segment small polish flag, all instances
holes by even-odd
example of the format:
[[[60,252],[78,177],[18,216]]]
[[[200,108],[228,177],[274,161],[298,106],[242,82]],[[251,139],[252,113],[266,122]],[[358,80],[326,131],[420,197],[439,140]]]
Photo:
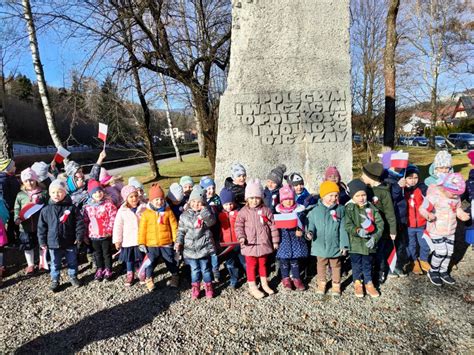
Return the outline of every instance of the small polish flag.
[[[409,154],[402,151],[397,152],[391,155],[391,167],[405,169],[403,168],[407,168],[408,164]]]
[[[373,233],[375,229],[375,227],[371,219],[366,216],[362,214],[359,215],[364,219],[361,225],[361,226],[368,234]]]
[[[434,245],[431,239],[431,237],[428,231],[426,229],[423,233],[422,238],[427,244],[430,249],[430,251],[434,251]]]
[[[41,208],[45,205],[41,204],[29,203],[22,208],[19,214],[19,216],[20,220],[24,221],[30,218],[36,213],[41,210]]]
[[[63,147],[59,147],[54,157],[54,161],[59,164],[60,163],[62,163],[70,154],[70,152],[64,148]]]
[[[144,274],[147,267],[151,265],[151,261],[148,257],[146,254],[141,265],[138,271],[139,274]]]
[[[395,245],[387,260],[389,267],[392,273],[393,272],[394,272],[396,266],[397,260],[396,248]]]
[[[47,262],[47,249],[40,249],[40,254],[39,267],[40,269],[49,270],[49,266]]]
[[[298,219],[297,214],[293,212],[294,213],[291,213],[275,214],[274,217],[276,228],[281,229],[292,229],[298,227]]]
[[[98,138],[105,142],[107,137],[108,126],[106,124],[100,123],[99,122],[99,127]]]

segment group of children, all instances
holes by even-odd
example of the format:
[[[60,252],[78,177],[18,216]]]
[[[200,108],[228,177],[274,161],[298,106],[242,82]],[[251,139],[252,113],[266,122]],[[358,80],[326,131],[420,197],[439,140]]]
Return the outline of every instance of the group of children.
[[[433,284],[439,286],[456,282],[448,273],[457,220],[468,221],[472,217],[462,209],[461,198],[469,200],[474,194],[474,174],[472,170],[467,184],[459,173],[453,173],[450,153],[444,150],[437,154],[430,170],[431,176],[421,183],[419,169],[414,164],[400,170],[392,164],[395,151],[389,151],[382,154],[380,163],[368,163],[363,167],[361,177],[344,184],[336,167],[327,167],[317,195],[311,195],[305,187],[303,176],[296,172],[286,174],[286,166],[280,164],[268,174],[264,188],[258,179],[248,181],[245,167],[238,163],[234,164],[222,190],[217,195],[215,181],[206,175],[196,186],[190,176],[183,176],[178,183],[173,183],[166,194],[158,183],[152,184],[146,196],[142,183],[132,177],[125,186],[119,176],[112,176],[101,166],[106,152],[101,153],[87,180],[80,166],[73,161],[67,162],[61,175],[55,164],[37,163],[21,172],[21,188],[15,176],[15,163],[10,160],[0,161],[0,186],[2,194],[0,209],[0,236],[17,234],[20,249],[24,251],[28,274],[35,273],[35,249],[39,250],[44,268],[46,253],[50,259],[51,289],[57,292],[60,282],[60,271],[65,258],[71,285],[82,286],[78,276],[78,252],[93,254],[96,281],[112,280],[113,259],[116,255],[126,269],[125,286],[130,286],[137,281],[151,291],[155,288],[153,271],[161,259],[171,275],[166,285],[178,288],[182,266],[189,265],[191,278],[191,299],[200,298],[202,282],[206,298],[214,297],[213,283],[220,281],[220,261],[224,260],[231,288],[237,288],[241,269],[245,271],[250,294],[258,300],[275,292],[269,284],[269,264],[274,261],[281,275],[282,290],[306,290],[303,270],[310,255],[317,258],[316,293],[327,293],[329,275],[331,282],[330,295],[341,296],[342,266],[351,263],[355,297],[380,296],[376,286],[384,282],[386,277],[404,277],[410,271],[416,274],[426,273]],[[6,238],[0,238],[0,274],[4,272],[3,255]],[[389,265],[390,255],[397,254],[397,264]],[[474,154],[468,154],[474,165]]]

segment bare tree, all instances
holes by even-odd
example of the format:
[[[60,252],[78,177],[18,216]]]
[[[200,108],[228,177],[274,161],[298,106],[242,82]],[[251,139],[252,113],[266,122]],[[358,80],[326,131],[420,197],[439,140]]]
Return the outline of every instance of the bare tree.
[[[170,137],[175,151],[176,157],[176,159],[180,162],[184,161],[183,160],[179,151],[179,149],[176,140],[171,119],[171,109],[168,97],[168,90],[165,78],[164,78],[163,74],[160,73],[160,77],[163,85],[162,98],[165,104],[166,117],[167,119],[168,127],[170,131]]]
[[[33,19],[31,7],[29,0],[22,0],[22,4],[24,13],[24,18],[26,22],[28,33],[33,63],[37,79],[39,92],[49,132],[54,143],[57,148],[62,147],[62,142],[57,132],[54,114],[50,104],[50,101],[42,64],[40,59],[40,55],[36,33],[35,25]]]
[[[400,0],[390,0],[386,21],[386,40],[384,54],[384,67],[385,89],[385,105],[384,128],[384,145],[393,148],[395,144],[396,111],[396,77],[395,54],[398,40],[397,37],[396,24]]]

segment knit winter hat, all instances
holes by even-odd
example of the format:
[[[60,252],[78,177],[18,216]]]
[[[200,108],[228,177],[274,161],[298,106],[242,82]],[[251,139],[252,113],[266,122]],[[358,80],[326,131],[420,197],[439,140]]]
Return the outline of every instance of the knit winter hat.
[[[296,173],[291,173],[287,178],[288,183],[292,185],[292,186],[303,185],[304,185],[304,181],[303,177],[300,174]]]
[[[392,150],[390,151],[384,152],[381,156],[379,155],[381,158],[381,162],[383,166],[384,169],[389,169],[391,166],[391,156],[397,152]]]
[[[406,167],[405,176],[407,176],[407,177],[413,174],[421,175],[420,174],[419,169],[416,165],[412,164],[409,164],[407,168]]]
[[[13,160],[9,158],[5,158],[7,159],[1,159],[0,162],[0,171],[8,171],[8,169],[11,165],[13,162]]]
[[[194,181],[193,183],[192,177],[188,176],[182,176],[179,183],[183,188],[185,185],[189,185],[194,186]]]
[[[356,193],[360,191],[368,192],[367,191],[367,187],[365,183],[359,179],[355,179],[348,183],[348,189],[349,195],[352,199]]]
[[[105,185],[111,180],[113,176],[109,174],[107,170],[105,168],[101,168],[100,171],[99,180],[102,185]]]
[[[228,189],[224,187],[221,191],[219,197],[220,195],[221,204],[223,205],[227,203],[235,202],[235,197],[232,191],[233,190]]]
[[[79,169],[80,169],[80,165],[74,161],[71,160],[66,164],[65,169],[64,167],[67,176],[74,176]]]
[[[145,190],[144,189],[144,185],[135,177],[130,177],[128,180],[128,185],[132,185],[133,186],[137,189]]]
[[[285,200],[293,200],[294,202],[295,196],[295,192],[292,186],[287,184],[285,184],[281,189],[280,187],[279,194],[280,202],[284,201]]]
[[[434,168],[445,167],[451,167],[452,165],[452,156],[447,152],[449,151],[442,150],[444,151],[439,151],[436,155],[434,159],[433,166]]]
[[[172,201],[178,203],[182,201],[184,197],[183,187],[179,184],[178,183],[174,183],[170,185],[167,197]]]
[[[38,181],[38,177],[36,173],[33,169],[29,168],[25,168],[21,173],[21,180],[23,183],[27,180],[33,180],[37,182]]]
[[[31,167],[32,170],[36,173],[38,177],[38,181],[41,182],[45,180],[50,176],[48,175],[49,169],[49,165],[44,162],[35,162]]]
[[[384,168],[382,164],[377,162],[373,162],[375,163],[368,163],[363,166],[362,170],[365,175],[371,179],[377,181],[381,181],[384,173]]]
[[[164,192],[160,185],[157,183],[155,183],[151,185],[148,195],[149,195],[149,200],[152,201],[157,198],[164,198]]]
[[[89,195],[93,195],[96,192],[100,190],[101,191],[103,191],[101,184],[100,185],[99,181],[92,179],[90,179],[88,183],[88,188],[87,186],[88,193]]]
[[[132,185],[127,185],[123,187],[121,191],[121,196],[124,202],[125,201],[126,201],[129,195],[137,191],[136,187]]]
[[[285,165],[281,164],[282,165],[279,165],[275,168],[267,175],[267,179],[272,181],[278,185],[279,186],[281,186],[283,180],[284,174],[285,173],[287,169]]]
[[[231,167],[231,175],[233,179],[234,179],[240,176],[246,175],[246,170],[244,167],[244,166],[239,163],[234,163]]]
[[[203,189],[207,189],[208,187],[213,186],[215,187],[215,181],[211,178],[207,176],[203,176],[200,181],[200,185]]]
[[[335,182],[329,181],[325,181],[321,183],[320,188],[320,192],[319,194],[321,198],[331,193],[335,192],[339,193],[340,191],[339,187]]]
[[[444,176],[442,180],[439,184],[441,186],[446,190],[451,193],[457,195],[462,195],[465,191],[466,185],[464,180],[461,174],[459,173],[451,173],[444,175]]]
[[[59,179],[54,179],[49,186],[49,193],[50,193],[54,190],[60,189],[65,191],[66,193],[67,191],[65,182]]]
[[[341,180],[341,176],[337,168],[338,167],[333,166],[329,166],[325,171],[324,180],[328,180],[328,177],[334,175],[339,179],[339,181]]]
[[[206,193],[204,189],[199,185],[195,185],[193,188],[189,198],[189,201],[196,200],[200,201],[204,203],[206,202]]]
[[[258,197],[263,199],[264,194],[263,192],[263,188],[259,179],[255,179],[248,182],[246,187],[245,190],[245,200],[246,200],[251,197]]]

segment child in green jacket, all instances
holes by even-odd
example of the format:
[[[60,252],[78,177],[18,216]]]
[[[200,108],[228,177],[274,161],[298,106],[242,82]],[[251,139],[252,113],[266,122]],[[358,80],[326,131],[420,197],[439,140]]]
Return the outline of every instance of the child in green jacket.
[[[344,207],[338,204],[339,192],[339,187],[335,182],[329,181],[324,181],[320,187],[320,199],[317,204],[311,211],[308,216],[308,239],[312,240],[311,254],[317,257],[317,294],[324,294],[326,290],[326,275],[327,267],[330,266],[332,271],[332,284],[331,295],[340,297],[341,291],[340,285],[341,281],[341,256],[346,254],[349,248],[349,239],[343,223],[345,214]]]
[[[345,229],[349,235],[350,249],[350,254],[355,291],[355,297],[364,297],[364,287],[361,282],[360,276],[362,273],[366,291],[371,297],[379,297],[379,293],[375,288],[372,281],[372,271],[377,243],[380,239],[382,235],[384,222],[378,210],[374,205],[367,201],[367,186],[360,179],[355,179],[348,184],[349,192],[351,199],[346,205],[345,210]]]

